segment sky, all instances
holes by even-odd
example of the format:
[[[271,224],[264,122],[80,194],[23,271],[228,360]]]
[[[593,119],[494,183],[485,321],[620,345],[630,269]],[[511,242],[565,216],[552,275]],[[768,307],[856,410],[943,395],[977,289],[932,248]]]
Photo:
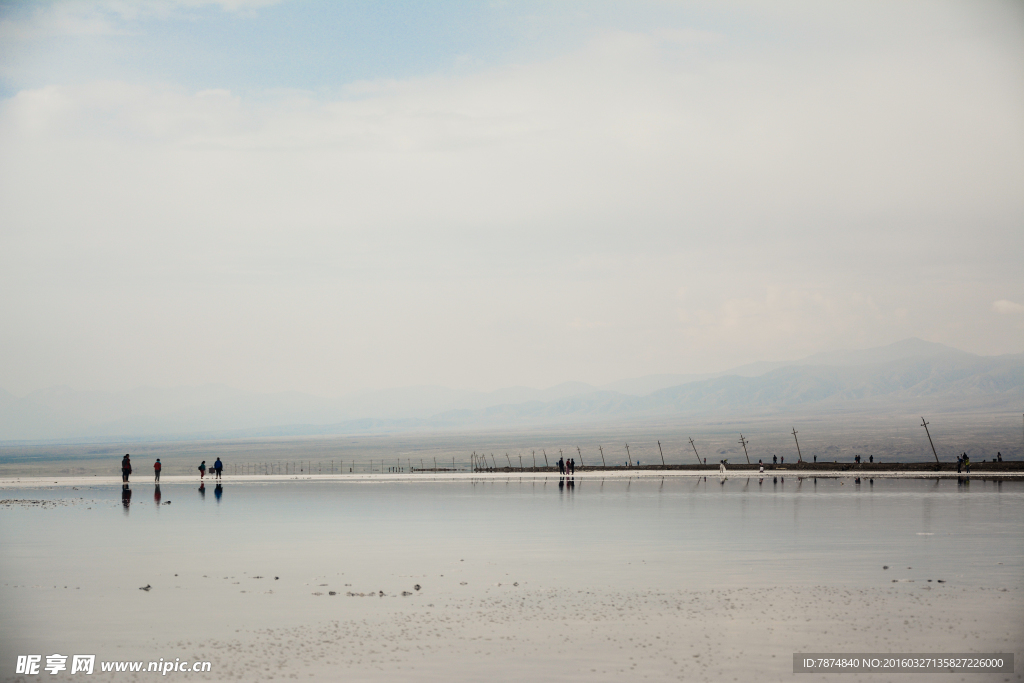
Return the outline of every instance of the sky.
[[[796,359],[820,351],[867,348],[915,336],[981,354],[1024,353],[1024,5],[1016,2],[346,2],[247,0],[81,0],[64,2],[0,2],[0,386],[16,396],[54,386],[99,390],[219,384],[260,392],[293,391],[333,397],[360,390],[431,384],[478,390],[584,381],[597,384],[650,374],[714,372],[752,361]]]

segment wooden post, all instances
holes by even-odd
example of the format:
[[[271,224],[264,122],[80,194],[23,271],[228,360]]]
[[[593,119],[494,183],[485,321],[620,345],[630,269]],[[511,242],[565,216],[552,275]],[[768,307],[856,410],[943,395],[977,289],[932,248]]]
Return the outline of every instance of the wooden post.
[[[542,449],[543,455],[544,453],[545,462],[545,466],[546,468],[550,466],[549,465],[546,455],[546,450]]]
[[[492,454],[491,452],[492,466],[493,470],[496,471],[496,463],[493,452]]]
[[[792,433],[796,442],[798,453],[798,463],[802,463],[802,454],[800,450],[799,443],[797,437],[797,431],[794,426]]]
[[[533,464],[534,462],[533,468],[535,472],[537,471],[537,467],[535,454],[535,450],[532,451],[533,460]]]
[[[605,459],[603,455],[603,447],[599,445],[599,450],[601,454],[602,462],[602,467],[606,467]]]
[[[660,439],[658,442],[659,450],[660,455],[661,453],[661,458],[663,462],[663,468],[666,466],[665,463],[662,448],[660,444]]]
[[[937,464],[939,463],[936,450],[928,429],[929,422],[928,424],[922,416],[922,425],[926,430],[927,435]]]
[[[438,471],[437,470],[437,466],[436,457],[434,457],[434,472]]]
[[[520,471],[522,472],[523,470],[522,457],[520,453],[519,457],[520,461]]]
[[[513,469],[508,453],[506,451],[506,458],[507,458],[510,471]]]
[[[741,433],[741,437],[740,442],[743,446],[746,457],[749,465],[750,463],[749,454],[747,453],[747,449],[746,447],[749,442],[748,441],[744,439],[743,435]]]
[[[694,451],[696,456],[698,459],[698,464],[700,465],[704,464],[701,461],[699,454],[696,449],[692,437],[688,439]]]
[[[580,466],[583,467],[583,461],[580,449],[577,445],[577,448],[578,454],[581,460]]]
[[[627,452],[627,467],[632,467],[632,461],[630,452],[628,447],[628,443],[625,444],[625,445]]]

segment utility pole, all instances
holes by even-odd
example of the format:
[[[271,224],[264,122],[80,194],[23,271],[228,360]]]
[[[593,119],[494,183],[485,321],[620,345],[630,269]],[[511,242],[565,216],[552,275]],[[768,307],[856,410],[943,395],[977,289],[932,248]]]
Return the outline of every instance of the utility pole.
[[[535,450],[532,451],[532,452],[534,467],[534,471],[538,470],[537,469],[536,459],[535,454]]]
[[[922,416],[922,426],[926,429],[926,433],[928,437],[931,447],[933,451],[933,454],[935,457],[937,465],[939,462],[934,444],[930,436],[930,432],[928,429],[929,422],[928,424]]]
[[[513,468],[508,454],[506,451],[506,457],[508,461],[510,472]]]
[[[704,465],[700,461],[700,455],[697,451],[697,446],[693,445],[693,438],[691,435],[690,440],[690,446],[693,451],[693,455],[697,457],[697,465]]]
[[[545,466],[546,468],[549,467],[548,459],[547,458],[545,449],[542,449],[543,454],[545,459]]]
[[[802,463],[802,455],[800,450],[799,443],[797,437],[797,431],[794,426],[792,433],[796,442],[798,453],[798,463]]]
[[[579,447],[577,446],[578,455],[579,455],[581,461],[580,465],[582,469],[583,465],[582,455]]]
[[[749,465],[750,464],[749,453],[748,455],[747,449],[746,447],[749,442],[748,441],[744,439],[743,435],[741,433],[741,437],[740,442],[742,445]]]
[[[602,467],[606,467],[605,459],[603,453],[603,447],[599,445],[599,450],[601,454],[602,462]]]
[[[493,470],[496,471],[496,463],[493,452],[491,455]]]
[[[658,442],[659,450],[660,455],[661,453],[661,458],[663,462],[663,467],[665,467],[665,463],[662,448],[660,444],[660,439]]]
[[[628,447],[628,443],[625,444],[625,445],[627,452],[627,467],[631,467],[632,465],[631,455]]]

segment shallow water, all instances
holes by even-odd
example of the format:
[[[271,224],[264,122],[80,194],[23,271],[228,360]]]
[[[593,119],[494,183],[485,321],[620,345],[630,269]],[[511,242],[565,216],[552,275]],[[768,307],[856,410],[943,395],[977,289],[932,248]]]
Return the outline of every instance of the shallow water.
[[[323,619],[358,619],[376,610],[429,611],[452,599],[506,597],[518,590],[590,593],[682,589],[699,591],[783,587],[879,588],[913,582],[915,588],[1006,589],[1018,597],[1024,585],[1024,482],[1018,481],[820,478],[578,478],[570,486],[553,477],[525,477],[468,480],[234,483],[227,478],[219,491],[214,485],[131,483],[129,498],[120,485],[3,489],[0,499],[48,501],[54,505],[0,504],[0,610],[0,672],[13,672],[16,654],[71,651],[128,649],[165,657],[184,636],[199,642],[258,627],[285,627]]]

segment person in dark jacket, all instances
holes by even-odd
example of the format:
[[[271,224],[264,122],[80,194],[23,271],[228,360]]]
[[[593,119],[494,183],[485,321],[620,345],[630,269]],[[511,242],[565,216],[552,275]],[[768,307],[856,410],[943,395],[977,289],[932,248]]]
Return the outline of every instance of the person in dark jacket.
[[[122,476],[122,482],[129,482],[129,476],[132,471],[129,454],[126,454],[122,460],[121,464]]]

